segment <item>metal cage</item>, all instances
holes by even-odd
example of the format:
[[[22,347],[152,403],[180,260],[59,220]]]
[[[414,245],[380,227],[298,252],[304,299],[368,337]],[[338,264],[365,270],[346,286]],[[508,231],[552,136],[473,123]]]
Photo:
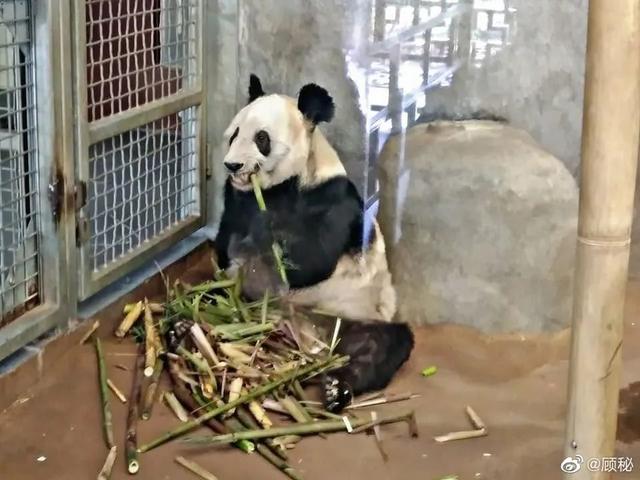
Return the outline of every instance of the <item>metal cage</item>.
[[[52,99],[54,95],[64,101],[60,76],[60,34],[60,20],[62,16],[58,2],[38,2],[31,0],[8,0],[0,2],[0,359],[54,327],[63,323],[70,317],[63,280],[66,264],[66,220],[61,219],[62,207],[57,204],[58,194],[65,183],[61,173],[72,164],[72,159],[63,159],[61,133],[55,129],[57,112]]]
[[[204,218],[204,94],[202,76],[202,34],[203,0],[75,0],[76,105],[78,122],[77,131],[77,162],[79,202],[77,240],[80,251],[80,298],[84,299],[149,259],[151,255],[201,226]]]

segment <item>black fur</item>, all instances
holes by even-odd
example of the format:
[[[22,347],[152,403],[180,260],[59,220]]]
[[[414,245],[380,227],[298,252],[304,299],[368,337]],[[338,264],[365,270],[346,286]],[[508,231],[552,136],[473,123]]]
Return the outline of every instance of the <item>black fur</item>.
[[[254,141],[258,149],[263,156],[268,156],[271,151],[271,140],[269,134],[265,130],[261,130],[256,133],[254,137]]]
[[[306,84],[300,91],[298,97],[298,108],[314,126],[321,122],[329,122],[333,117],[335,111],[335,107],[332,98],[325,89],[315,84]]]
[[[249,96],[248,103],[252,102],[256,99],[260,97],[265,95],[260,79],[254,74],[250,74],[250,79],[248,91]]]
[[[338,411],[348,404],[352,396],[366,392],[385,388],[399,368],[404,364],[409,357],[414,345],[413,333],[408,325],[400,323],[367,322],[347,321],[343,320],[339,334],[340,340],[334,352],[344,355],[349,355],[350,361],[346,366],[332,372],[326,376],[324,392],[325,396],[325,405],[332,411]]]
[[[290,288],[297,289],[314,285],[330,277],[342,255],[348,253],[355,253],[363,248],[363,203],[355,187],[347,177],[336,177],[312,188],[300,190],[297,177],[263,191],[268,212],[259,212],[253,192],[242,192],[234,189],[228,181],[225,188],[225,207],[216,244],[220,266],[227,269],[231,252],[240,257],[259,259],[269,271],[275,271],[272,267],[272,244],[276,240],[282,248]],[[244,278],[248,281],[256,272],[247,272]]]

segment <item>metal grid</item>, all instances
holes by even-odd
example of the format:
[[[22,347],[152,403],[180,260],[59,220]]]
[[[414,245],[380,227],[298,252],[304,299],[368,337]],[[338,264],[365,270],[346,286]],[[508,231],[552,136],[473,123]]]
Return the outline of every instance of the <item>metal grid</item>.
[[[90,122],[172,95],[195,82],[197,54],[197,8],[200,0],[86,0],[86,38],[88,117]]]
[[[92,267],[95,272],[143,245],[147,241],[157,237],[191,215],[197,214],[198,202],[197,122],[196,108],[191,108],[135,129],[122,133],[91,146],[89,152],[88,208]]]
[[[35,137],[35,100],[33,78],[31,2],[15,0],[0,2],[0,327],[40,303],[40,285],[38,242],[39,193],[38,176],[38,161]]]

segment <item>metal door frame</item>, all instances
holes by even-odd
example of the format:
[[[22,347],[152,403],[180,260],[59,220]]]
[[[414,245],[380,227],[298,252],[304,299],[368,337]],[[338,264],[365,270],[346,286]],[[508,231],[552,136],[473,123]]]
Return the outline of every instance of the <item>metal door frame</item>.
[[[70,298],[68,289],[64,288],[68,276],[67,247],[74,228],[74,219],[70,212],[68,199],[69,175],[73,176],[73,156],[66,154],[72,138],[69,122],[62,122],[65,114],[62,110],[65,101],[70,99],[65,85],[62,58],[68,39],[65,34],[64,23],[69,13],[64,2],[46,2],[30,0],[33,66],[30,79],[34,90],[34,120],[36,131],[38,182],[37,246],[39,255],[38,267],[41,301],[39,305],[21,315],[0,329],[0,361],[53,328],[66,326],[75,312],[75,297]]]
[[[206,90],[203,76],[204,10],[205,0],[197,0],[197,12],[195,45],[196,57],[195,65],[196,71],[192,85],[184,87],[177,93],[92,122],[88,121],[86,37],[86,0],[74,0],[73,18],[74,86],[76,125],[76,177],[81,182],[89,181],[89,147],[98,142],[192,107],[196,109],[196,134],[195,157],[199,168],[196,182],[198,206],[198,214],[187,218],[159,235],[96,272],[91,267],[90,243],[86,241],[80,243],[78,249],[78,285],[79,299],[84,300],[109,284],[149,261],[153,256],[202,227],[206,221],[206,106]],[[77,214],[81,219],[83,213],[81,208]]]

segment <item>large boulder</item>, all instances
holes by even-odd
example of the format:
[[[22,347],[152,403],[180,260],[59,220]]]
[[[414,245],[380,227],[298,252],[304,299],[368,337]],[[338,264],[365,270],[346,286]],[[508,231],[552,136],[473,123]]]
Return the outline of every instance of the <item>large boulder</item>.
[[[568,324],[571,310],[572,282],[577,223],[578,190],[574,179],[562,162],[544,150],[525,132],[501,123],[484,121],[420,123],[407,131],[404,144],[400,135],[392,137],[385,146],[379,159],[381,192],[379,220],[388,244],[387,248],[394,281],[397,287],[400,320],[418,324],[449,322],[469,325],[487,332],[537,332],[558,329]]]

